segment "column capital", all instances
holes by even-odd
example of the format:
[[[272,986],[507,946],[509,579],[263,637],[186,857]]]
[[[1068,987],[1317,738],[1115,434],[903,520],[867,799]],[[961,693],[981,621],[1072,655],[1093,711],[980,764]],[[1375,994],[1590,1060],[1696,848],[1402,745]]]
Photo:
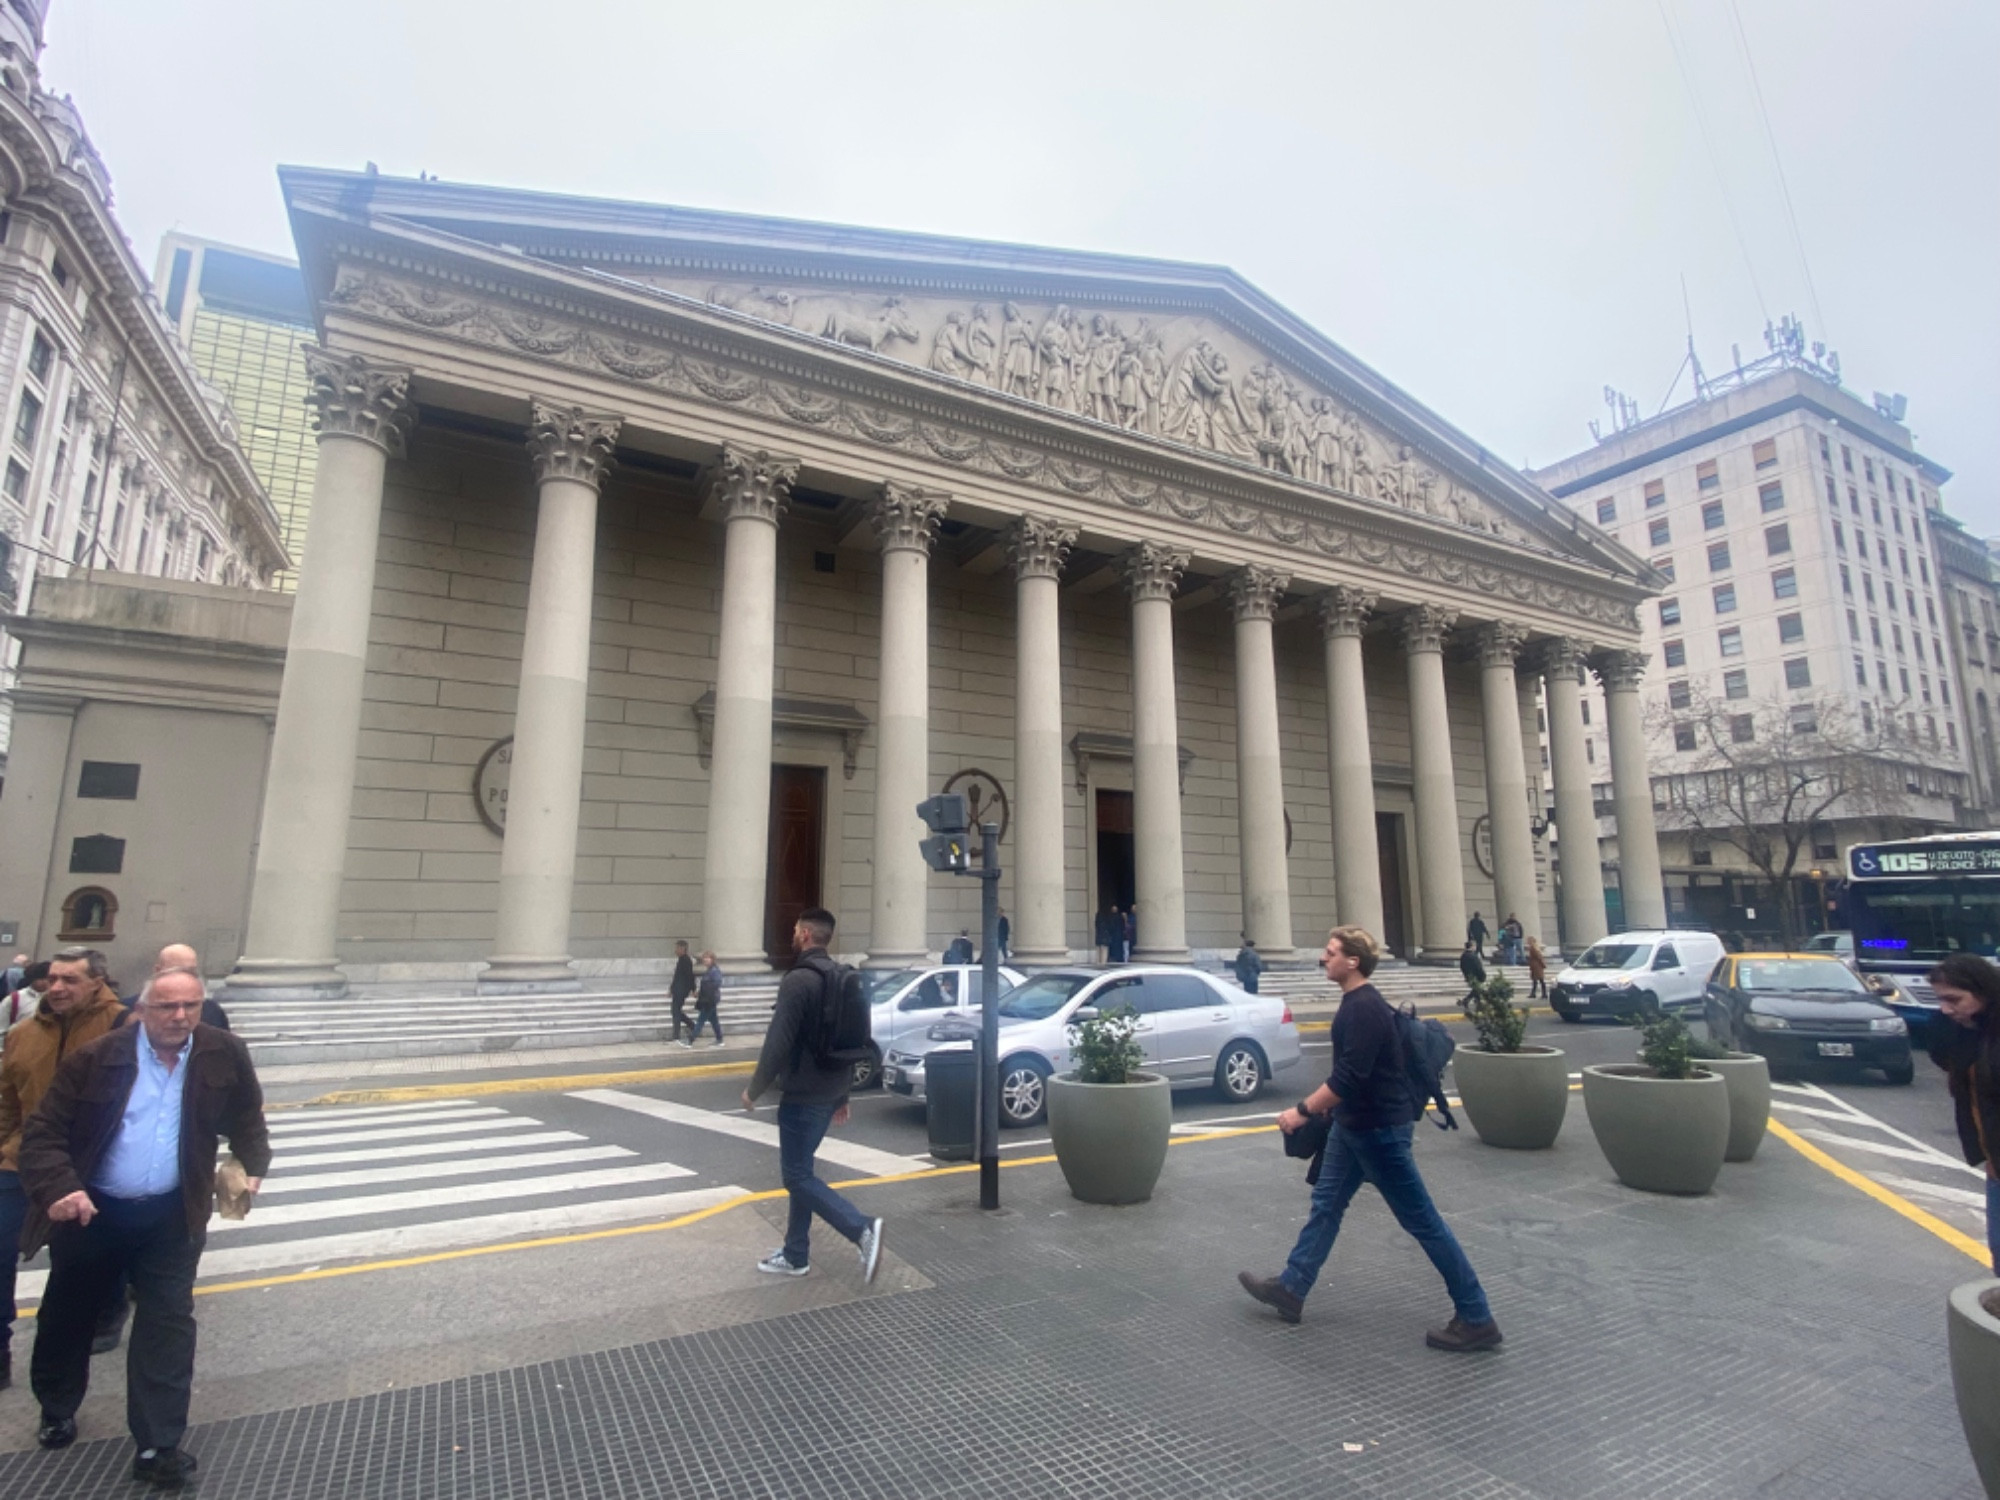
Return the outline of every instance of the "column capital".
[[[612,456],[622,419],[615,415],[588,412],[578,406],[547,403],[533,399],[526,443],[538,485],[556,479],[576,481],[598,490],[613,464]]]
[[[724,442],[719,460],[712,470],[709,493],[725,522],[742,517],[760,519],[775,525],[788,504],[790,491],[801,463],[798,459]]]
[[[1370,592],[1345,584],[1336,585],[1318,597],[1317,612],[1323,639],[1360,636],[1367,619],[1376,604],[1377,596]]]
[[[1397,629],[1406,654],[1433,653],[1442,652],[1444,636],[1456,621],[1456,613],[1431,604],[1420,604],[1403,612],[1397,619]]]
[[[1527,629],[1517,622],[1501,620],[1483,623],[1473,632],[1473,647],[1482,667],[1513,667],[1527,638]]]
[[[412,371],[407,368],[381,365],[357,355],[335,353],[315,344],[302,345],[309,385],[305,403],[312,409],[318,436],[337,435],[355,437],[374,444],[391,456],[401,456],[414,413],[407,390]]]
[[[1546,677],[1554,677],[1566,673],[1579,679],[1589,652],[1588,644],[1574,637],[1559,636],[1542,639],[1530,648],[1529,657],[1533,670]]]
[[[1225,585],[1236,621],[1273,619],[1279,603],[1290,583],[1290,574],[1277,569],[1249,564],[1228,576]]]
[[[1173,550],[1156,542],[1144,541],[1124,554],[1122,568],[1128,593],[1134,603],[1149,601],[1170,601],[1176,592],[1182,574],[1190,562],[1190,554]]]
[[[1650,658],[1649,653],[1635,650],[1618,649],[1596,652],[1589,661],[1607,691],[1637,691],[1645,668]]]
[[[1056,518],[1042,515],[1024,514],[1015,518],[1006,531],[1006,545],[1019,579],[1038,578],[1059,579],[1070,549],[1078,534],[1077,528],[1065,524]]]
[[[928,555],[936,536],[940,522],[949,505],[950,497],[943,492],[923,489],[896,481],[885,481],[880,492],[866,502],[867,515],[885,554],[894,551],[914,551]]]

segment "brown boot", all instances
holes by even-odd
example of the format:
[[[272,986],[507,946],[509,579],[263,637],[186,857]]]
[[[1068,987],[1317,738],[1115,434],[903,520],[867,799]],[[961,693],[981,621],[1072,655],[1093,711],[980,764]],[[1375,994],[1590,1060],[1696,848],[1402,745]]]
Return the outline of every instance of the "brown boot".
[[[1502,1342],[1502,1335],[1495,1321],[1490,1318],[1482,1323],[1468,1325],[1455,1315],[1444,1328],[1431,1330],[1426,1334],[1426,1342],[1429,1347],[1450,1352],[1475,1352],[1497,1348]]]
[[[1302,1320],[1303,1300],[1288,1289],[1279,1277],[1259,1278],[1248,1272],[1241,1272],[1238,1279],[1244,1290],[1256,1300],[1273,1308],[1285,1323],[1296,1325]]]

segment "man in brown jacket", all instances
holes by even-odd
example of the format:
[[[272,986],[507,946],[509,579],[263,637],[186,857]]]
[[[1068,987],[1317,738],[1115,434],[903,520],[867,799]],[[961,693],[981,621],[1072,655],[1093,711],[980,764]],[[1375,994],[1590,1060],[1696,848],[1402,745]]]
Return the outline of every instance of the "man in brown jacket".
[[[17,1164],[23,1125],[50,1085],[63,1058],[115,1028],[124,1017],[118,998],[106,981],[103,957],[87,948],[64,949],[49,963],[49,984],[38,1008],[8,1033],[0,1057],[0,1261],[0,1385],[2,1389],[11,1383],[11,1327],[16,1318],[15,1289],[19,1241],[28,1206],[19,1181]],[[122,1327],[121,1308],[116,1323]]]
[[[196,1463],[178,1447],[187,1424],[195,1348],[193,1285],[214,1200],[219,1137],[227,1137],[255,1193],[271,1159],[261,1094],[248,1049],[234,1035],[198,1023],[206,988],[198,972],[176,968],[153,977],[135,1008],[138,1025],[120,1029],[67,1056],[23,1132],[18,1171],[30,1206],[21,1246],[29,1254],[47,1242],[52,1260],[31,1366],[31,1384],[43,1412],[37,1439],[45,1449],[67,1447],[76,1437],[75,1414],[86,1394],[95,1311],[121,1275],[128,1275],[137,1305],[128,1351],[127,1420],[138,1450],[132,1476],[166,1489],[180,1489]]]

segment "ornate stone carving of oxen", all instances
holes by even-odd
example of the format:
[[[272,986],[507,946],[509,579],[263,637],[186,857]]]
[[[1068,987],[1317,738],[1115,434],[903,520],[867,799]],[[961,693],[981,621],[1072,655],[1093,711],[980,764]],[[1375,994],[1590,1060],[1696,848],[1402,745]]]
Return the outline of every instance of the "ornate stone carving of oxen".
[[[918,332],[900,297],[888,297],[877,312],[859,313],[838,305],[831,308],[817,325],[806,323],[822,336],[836,342],[877,352],[890,340],[918,341]]]

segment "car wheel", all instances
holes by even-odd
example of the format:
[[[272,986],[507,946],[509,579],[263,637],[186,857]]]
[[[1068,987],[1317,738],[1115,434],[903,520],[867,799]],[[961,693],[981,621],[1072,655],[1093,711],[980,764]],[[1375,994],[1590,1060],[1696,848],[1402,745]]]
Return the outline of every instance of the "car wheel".
[[[853,1063],[850,1088],[854,1091],[861,1092],[880,1087],[882,1082],[882,1057],[879,1047],[871,1042],[869,1057]]]
[[[1048,1068],[1033,1058],[1008,1059],[1002,1066],[999,1097],[1002,1126],[1027,1127],[1041,1123],[1046,1116]]]
[[[1915,1067],[1913,1058],[1906,1058],[1898,1063],[1887,1066],[1882,1070],[1886,1080],[1890,1085],[1902,1086],[1914,1084]]]
[[[1215,1087],[1218,1094],[1226,1103],[1244,1103],[1255,1099],[1262,1090],[1268,1077],[1267,1065],[1259,1048],[1250,1042],[1236,1041],[1224,1048],[1216,1066]]]

